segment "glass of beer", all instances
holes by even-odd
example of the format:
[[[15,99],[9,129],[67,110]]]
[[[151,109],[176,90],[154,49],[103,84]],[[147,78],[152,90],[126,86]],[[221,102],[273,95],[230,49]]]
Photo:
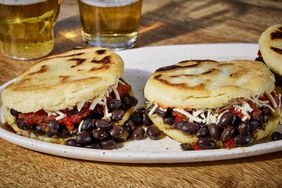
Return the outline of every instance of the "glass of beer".
[[[132,47],[135,43],[137,39],[138,30],[140,23],[142,0],[78,0],[80,13],[80,17],[82,26],[82,37],[85,42],[89,45],[94,46],[100,46],[109,48],[115,50],[120,50]]]
[[[0,52],[5,55],[12,57],[16,59],[27,60],[39,58],[45,56],[51,52],[54,46],[54,26],[58,16],[60,7],[60,0],[0,0]]]

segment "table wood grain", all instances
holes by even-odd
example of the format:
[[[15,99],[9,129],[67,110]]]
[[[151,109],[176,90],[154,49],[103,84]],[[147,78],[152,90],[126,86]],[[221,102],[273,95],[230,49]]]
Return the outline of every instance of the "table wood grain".
[[[0,139],[0,187],[121,187],[282,187],[282,152],[246,158],[221,161],[177,164],[121,164],[94,162],[70,159],[48,155],[22,148]],[[282,22],[282,2],[273,0],[268,1],[258,0],[249,1],[245,0],[232,1],[216,0],[160,0],[156,1],[144,0],[142,14],[142,20],[139,39],[136,47],[178,44],[211,43],[222,43],[237,42],[256,43],[261,33],[270,25]],[[53,54],[65,51],[77,46],[85,46],[80,36],[80,25],[77,2],[73,0],[64,0],[62,3],[60,16],[55,29],[55,35],[56,45]],[[0,84],[12,79],[29,67],[33,62],[12,60],[0,55]]]

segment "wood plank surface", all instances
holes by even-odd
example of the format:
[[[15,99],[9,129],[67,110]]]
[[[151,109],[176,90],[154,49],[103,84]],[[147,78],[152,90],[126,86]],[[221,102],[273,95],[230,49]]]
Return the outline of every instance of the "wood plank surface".
[[[282,152],[240,159],[210,162],[175,164],[121,164],[94,162],[62,158],[36,152],[16,146],[0,139],[0,187],[282,187]],[[268,26],[278,23],[282,23],[282,1],[271,0],[267,1],[259,0],[248,1],[244,0],[233,1],[215,0],[160,0],[156,1],[144,0],[142,14],[142,19],[139,39],[135,47],[177,44],[212,43],[244,42],[249,43],[256,43],[260,35]],[[85,46],[80,36],[81,29],[77,4],[76,0],[63,0],[59,19],[56,25],[55,34],[56,45],[53,54],[65,51],[77,46]],[[30,61],[19,61],[0,56],[0,85],[15,77],[26,69],[34,62]]]

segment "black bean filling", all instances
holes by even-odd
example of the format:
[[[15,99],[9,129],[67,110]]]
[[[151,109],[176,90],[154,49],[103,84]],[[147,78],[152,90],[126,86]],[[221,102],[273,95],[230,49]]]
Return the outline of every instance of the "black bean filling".
[[[173,128],[177,129],[188,135],[194,134],[199,138],[196,144],[202,148],[200,149],[213,149],[221,147],[216,145],[217,141],[220,141],[224,144],[232,139],[235,146],[248,146],[254,142],[254,136],[257,129],[264,129],[264,125],[268,120],[271,113],[270,109],[266,107],[259,108],[259,113],[252,115],[250,120],[244,121],[237,115],[231,112],[227,112],[222,115],[220,119],[218,124],[213,123],[207,124],[200,123],[194,122],[189,122],[188,119],[183,119],[176,121],[177,117],[173,115],[173,109],[169,108],[165,111],[158,108],[153,112],[162,118],[164,123],[169,125]],[[181,147],[184,150],[190,150],[192,146],[188,144],[182,144]],[[153,104],[147,108],[147,112],[150,112],[154,105]],[[278,139],[279,135],[277,133],[273,136],[273,140]]]

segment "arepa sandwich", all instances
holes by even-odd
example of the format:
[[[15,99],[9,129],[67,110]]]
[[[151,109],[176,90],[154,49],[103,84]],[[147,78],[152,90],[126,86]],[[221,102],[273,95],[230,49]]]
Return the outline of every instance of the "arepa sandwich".
[[[280,97],[275,91],[274,80],[274,76],[263,63],[256,61],[241,60],[234,61],[218,62],[210,60],[188,60],[173,65],[160,68],[155,71],[147,82],[144,89],[144,94],[147,101],[146,109],[149,117],[160,130],[173,139],[184,144],[190,144],[195,149],[231,148],[238,146],[247,146],[265,137],[269,136],[276,127],[280,118]]]
[[[275,84],[279,93],[282,93],[282,24],[278,24],[271,26],[264,31],[261,35],[259,39],[259,50],[260,48],[259,56],[261,56],[257,59],[265,62],[265,63],[270,69],[274,74],[276,80]]]
[[[80,142],[85,145],[90,144],[96,139],[91,135],[94,128],[98,137],[96,140],[104,140],[109,139],[109,135],[105,136],[104,129],[110,128],[114,126],[123,126],[124,122],[129,119],[137,100],[134,96],[130,85],[121,78],[124,68],[124,64],[120,56],[104,48],[92,47],[93,48],[77,49],[45,58],[32,66],[26,71],[17,77],[15,81],[4,89],[2,93],[2,110],[5,119],[15,132],[22,135],[50,142],[54,142],[64,144],[67,139],[76,139],[81,132],[86,132],[84,136]]]

